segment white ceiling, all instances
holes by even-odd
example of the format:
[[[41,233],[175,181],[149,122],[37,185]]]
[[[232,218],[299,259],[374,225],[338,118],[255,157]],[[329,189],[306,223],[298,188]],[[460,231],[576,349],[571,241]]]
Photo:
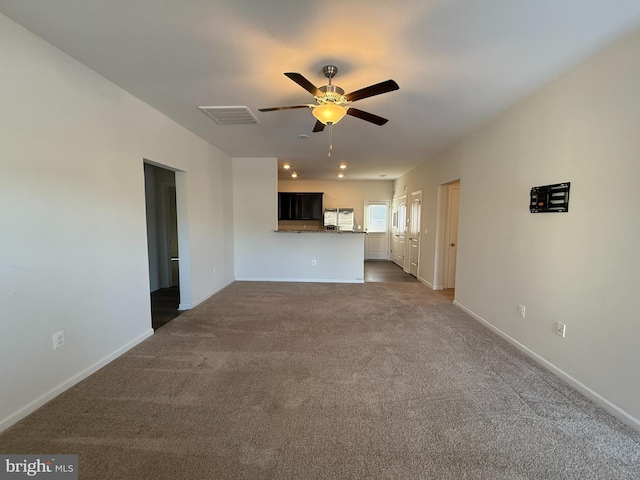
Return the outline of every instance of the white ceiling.
[[[640,24],[640,0],[323,0],[0,0],[0,11],[233,157],[277,157],[281,164],[289,161],[302,179],[336,179],[338,163],[347,162],[346,179],[394,179],[510,105]],[[329,131],[311,133],[315,120],[307,109],[262,113],[257,108],[312,103],[314,97],[282,74],[298,71],[318,87],[327,83],[321,68],[330,63],[340,70],[333,82],[348,92],[392,78],[400,85],[400,90],[358,101],[355,107],[390,119],[382,127],[348,116],[333,128],[333,154],[328,159]],[[258,117],[258,125],[220,126],[197,108],[201,105],[246,106]],[[310,139],[299,140],[299,133],[309,133]]]

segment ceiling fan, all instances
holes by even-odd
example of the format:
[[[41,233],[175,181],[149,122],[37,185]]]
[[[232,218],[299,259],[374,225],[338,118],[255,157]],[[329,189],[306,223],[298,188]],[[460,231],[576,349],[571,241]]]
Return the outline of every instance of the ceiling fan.
[[[337,67],[333,65],[328,65],[323,68],[323,74],[329,79],[329,83],[318,88],[314,85],[301,74],[293,72],[283,73],[289,78],[313,95],[317,103],[311,104],[265,108],[259,109],[260,112],[265,112],[306,108],[311,108],[314,116],[317,120],[312,132],[321,132],[326,125],[333,125],[342,119],[346,114],[379,125],[383,125],[388,122],[388,119],[351,107],[351,103],[360,100],[399,89],[398,84],[392,79],[345,94],[343,89],[331,83],[338,71]]]

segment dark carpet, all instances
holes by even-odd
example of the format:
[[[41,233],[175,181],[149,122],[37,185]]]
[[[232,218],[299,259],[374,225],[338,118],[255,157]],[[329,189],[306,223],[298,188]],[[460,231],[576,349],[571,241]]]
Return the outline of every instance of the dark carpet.
[[[7,453],[79,453],[81,479],[137,479],[505,479],[640,479],[640,436],[519,352],[438,294],[420,283],[323,284],[238,282],[159,329],[155,335],[0,435],[0,451]]]

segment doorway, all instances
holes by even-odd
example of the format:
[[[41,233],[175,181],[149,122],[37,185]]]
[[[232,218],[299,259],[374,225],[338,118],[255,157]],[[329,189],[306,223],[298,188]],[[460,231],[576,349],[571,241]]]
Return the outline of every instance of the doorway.
[[[364,210],[365,224],[365,252],[364,256],[365,260],[389,260],[389,231],[388,226],[390,201],[365,201]]]
[[[406,270],[405,267],[405,238],[407,222],[406,213],[406,207],[407,197],[405,195],[393,199],[392,208],[391,242],[391,260],[399,266]]]
[[[444,289],[451,290],[455,289],[457,260],[458,238],[459,211],[460,203],[460,181],[457,180],[448,184],[442,185],[444,200],[443,208],[444,218],[444,232],[442,246],[443,261],[442,266],[442,284]]]
[[[417,278],[419,271],[420,240],[421,218],[422,190],[411,193],[410,213],[409,224],[409,273]]]
[[[154,330],[161,327],[180,314],[180,278],[178,232],[178,216],[176,186],[176,172],[144,162],[146,214],[151,305],[152,326]]]

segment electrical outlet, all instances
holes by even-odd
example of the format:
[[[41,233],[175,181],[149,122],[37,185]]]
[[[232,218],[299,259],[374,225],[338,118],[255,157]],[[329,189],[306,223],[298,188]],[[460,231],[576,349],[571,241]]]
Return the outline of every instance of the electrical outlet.
[[[311,259],[311,264],[312,266],[316,266],[317,264],[316,260],[314,258],[312,261]]]
[[[53,334],[53,348],[54,350],[58,348],[63,346],[65,343],[64,331],[60,331]]]
[[[518,307],[518,315],[523,318],[525,318],[525,313],[526,307],[523,305],[519,304]]]
[[[559,322],[558,321],[556,331],[557,335],[558,335],[564,338],[566,335],[566,324]]]

